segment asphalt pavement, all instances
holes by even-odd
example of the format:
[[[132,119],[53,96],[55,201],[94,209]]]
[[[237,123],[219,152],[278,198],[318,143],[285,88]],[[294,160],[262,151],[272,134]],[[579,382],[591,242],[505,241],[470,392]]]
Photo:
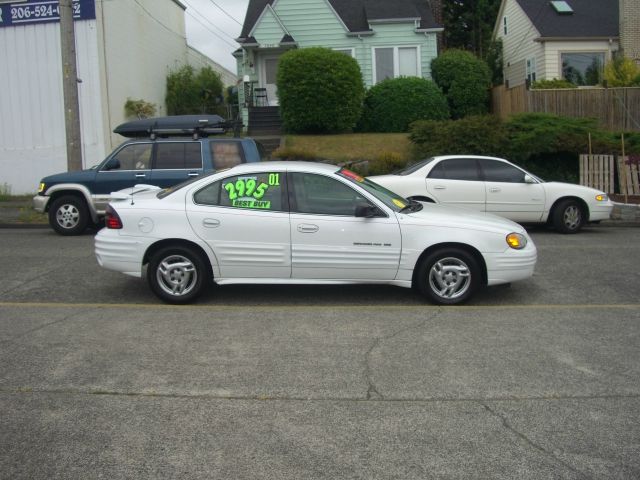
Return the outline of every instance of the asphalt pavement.
[[[386,286],[228,286],[215,288],[195,305],[179,307],[162,304],[150,292],[144,281],[101,269],[94,258],[92,234],[64,238],[47,229],[0,229],[0,250],[4,275],[0,287],[0,478],[5,479],[347,479],[640,479],[640,229],[630,225],[589,226],[578,235],[560,235],[541,227],[529,230],[539,250],[539,262],[532,279],[483,290],[465,307],[440,307],[428,304],[412,290]]]

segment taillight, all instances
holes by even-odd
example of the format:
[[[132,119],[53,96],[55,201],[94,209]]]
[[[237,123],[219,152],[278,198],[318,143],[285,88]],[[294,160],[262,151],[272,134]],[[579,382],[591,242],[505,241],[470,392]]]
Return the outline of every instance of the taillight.
[[[106,228],[111,229],[122,229],[123,227],[122,221],[116,211],[108,204],[105,211],[106,214],[105,223]]]

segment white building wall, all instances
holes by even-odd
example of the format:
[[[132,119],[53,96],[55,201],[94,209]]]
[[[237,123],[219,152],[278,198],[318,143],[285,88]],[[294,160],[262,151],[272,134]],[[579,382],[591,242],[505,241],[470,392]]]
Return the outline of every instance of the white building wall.
[[[525,83],[526,78],[523,74],[523,66],[527,59],[536,58],[536,75],[537,79],[545,78],[545,72],[543,46],[534,40],[541,35],[515,0],[506,0],[501,17],[497,19],[496,28],[496,38],[502,39],[503,45],[504,79],[512,87]],[[507,21],[507,34],[504,33],[504,20],[505,16]]]
[[[237,75],[211,59],[193,47],[189,47],[187,52],[188,58],[188,64],[197,69],[200,69],[207,66],[211,67],[213,70],[219,73],[223,84],[226,87],[236,85],[238,79]]]
[[[66,170],[66,142],[64,121],[59,24],[37,24],[0,29],[0,83],[3,87],[3,93],[0,97],[0,186],[7,186],[13,194],[34,193],[42,176]],[[78,77],[83,80],[79,87],[79,95],[82,124],[83,150],[86,166],[91,166],[90,158],[103,158],[105,149],[102,133],[102,118],[100,114],[100,83],[97,59],[96,26],[95,21],[76,22]]]
[[[205,63],[203,54],[190,52],[186,42],[183,5],[178,0],[96,0],[96,20],[76,21],[75,26],[79,87],[83,164],[85,168],[95,165],[125,139],[111,132],[115,127],[126,120],[124,106],[128,98],[144,100],[156,104],[158,115],[165,115],[166,76],[169,72],[191,62]],[[42,176],[67,171],[62,83],[59,23],[49,23],[0,28],[0,83],[4,91],[0,98],[0,187],[9,187],[12,194],[34,194]]]

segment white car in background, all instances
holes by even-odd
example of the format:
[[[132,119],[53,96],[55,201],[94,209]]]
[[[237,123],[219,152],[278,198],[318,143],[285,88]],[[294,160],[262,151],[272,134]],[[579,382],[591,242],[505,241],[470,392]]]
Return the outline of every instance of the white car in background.
[[[604,192],[580,185],[556,182],[546,182],[523,169],[501,158],[466,155],[433,156],[390,175],[372,176],[369,179],[409,199],[461,207],[498,215],[520,223],[550,223],[561,233],[576,233],[588,222],[596,222],[610,218],[613,204]]]
[[[520,225],[505,219],[449,207],[411,202],[348,170],[331,165],[300,162],[267,162],[241,165],[164,190],[150,186],[116,192],[106,211],[106,227],[95,236],[95,254],[102,267],[137,277],[145,275],[152,291],[162,300],[172,303],[191,302],[211,284],[335,284],[376,283],[410,287],[414,286],[431,301],[441,304],[454,304],[466,301],[479,287],[512,282],[532,277],[538,253],[530,237]]]

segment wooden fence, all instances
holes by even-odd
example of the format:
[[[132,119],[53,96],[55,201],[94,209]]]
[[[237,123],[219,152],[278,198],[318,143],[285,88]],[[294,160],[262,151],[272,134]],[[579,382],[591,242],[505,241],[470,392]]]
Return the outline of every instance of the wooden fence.
[[[585,154],[580,156],[579,167],[580,184],[601,190],[609,194],[617,193],[629,195],[640,195],[640,167],[637,157],[619,156],[617,158],[613,155],[591,155]],[[618,190],[615,189],[615,180],[617,176]]]
[[[640,87],[618,88],[587,88],[543,90],[528,90],[524,84],[510,89],[500,86],[493,89],[492,101],[493,113],[504,119],[514,114],[529,112],[548,113],[563,116],[585,118],[595,118],[603,128],[618,131],[640,131]]]

